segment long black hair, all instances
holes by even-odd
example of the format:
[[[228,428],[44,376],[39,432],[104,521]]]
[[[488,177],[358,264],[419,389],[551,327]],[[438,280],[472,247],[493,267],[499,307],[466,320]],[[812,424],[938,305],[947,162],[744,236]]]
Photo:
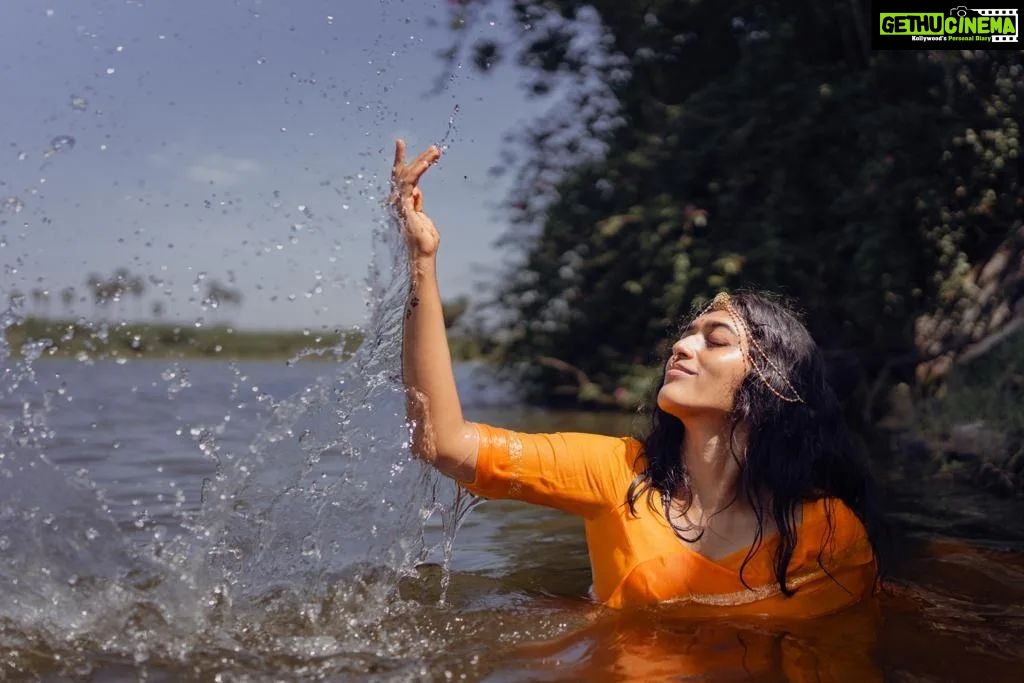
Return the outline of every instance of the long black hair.
[[[873,479],[867,464],[851,443],[838,399],[827,381],[825,364],[818,346],[790,307],[775,297],[750,291],[731,294],[727,299],[756,345],[748,341],[750,359],[762,372],[750,371],[738,387],[730,417],[730,449],[735,448],[737,429],[746,434],[746,450],[743,454],[732,453],[740,468],[739,492],[746,497],[757,517],[757,534],[740,568],[740,577],[764,540],[766,521],[770,515],[778,530],[779,540],[773,560],[775,577],[783,595],[794,593],[786,584],[788,566],[797,542],[797,512],[804,501],[824,498],[828,532],[817,562],[825,570],[822,555],[833,534],[832,501],[839,499],[854,512],[866,528],[876,559],[880,560],[878,537],[882,523],[876,505]],[[657,390],[651,403],[651,429],[643,441],[641,456],[647,461],[625,496],[631,513],[636,515],[636,503],[646,492],[647,504],[655,510],[655,492],[659,493],[666,518],[681,539],[694,543],[703,532],[687,537],[691,530],[674,523],[670,514],[673,497],[682,504],[684,512],[692,505],[692,495],[681,453],[685,429],[682,421],[657,407]],[[803,401],[786,401],[780,395],[792,397],[794,390]]]

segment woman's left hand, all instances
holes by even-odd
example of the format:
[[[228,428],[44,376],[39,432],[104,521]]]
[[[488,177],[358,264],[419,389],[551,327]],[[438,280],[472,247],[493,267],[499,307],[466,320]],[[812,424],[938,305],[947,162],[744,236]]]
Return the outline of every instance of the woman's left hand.
[[[409,249],[409,258],[414,260],[420,257],[431,257],[436,254],[440,240],[439,232],[431,219],[423,211],[423,194],[418,184],[421,177],[440,157],[441,151],[435,146],[431,146],[410,163],[405,165],[405,142],[399,138],[396,142],[395,158],[392,176],[392,192],[390,198],[390,203],[398,218]]]

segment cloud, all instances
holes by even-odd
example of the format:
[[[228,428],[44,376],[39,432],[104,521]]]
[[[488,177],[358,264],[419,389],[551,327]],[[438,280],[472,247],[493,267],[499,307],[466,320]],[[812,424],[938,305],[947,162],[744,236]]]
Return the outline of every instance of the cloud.
[[[186,175],[191,180],[203,183],[212,183],[218,185],[235,185],[263,172],[263,168],[260,163],[252,159],[237,157],[231,157],[220,154],[208,154],[186,168]]]

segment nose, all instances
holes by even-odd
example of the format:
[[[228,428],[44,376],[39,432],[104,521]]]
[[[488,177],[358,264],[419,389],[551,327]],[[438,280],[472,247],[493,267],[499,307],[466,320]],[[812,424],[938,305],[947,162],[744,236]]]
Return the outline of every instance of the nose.
[[[695,334],[689,334],[678,339],[672,346],[672,356],[679,357],[689,358],[693,356],[697,344],[699,344],[699,335]]]

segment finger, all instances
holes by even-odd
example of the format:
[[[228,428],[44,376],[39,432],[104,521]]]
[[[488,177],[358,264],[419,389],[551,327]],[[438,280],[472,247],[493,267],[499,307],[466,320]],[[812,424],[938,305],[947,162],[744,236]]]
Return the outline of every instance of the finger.
[[[404,165],[404,162],[406,146],[404,140],[400,139],[396,139],[395,147],[394,168],[396,172]]]
[[[422,153],[409,165],[407,170],[414,182],[418,181],[421,176],[428,170],[430,166],[437,162],[441,155],[440,149],[436,146],[432,146]]]

